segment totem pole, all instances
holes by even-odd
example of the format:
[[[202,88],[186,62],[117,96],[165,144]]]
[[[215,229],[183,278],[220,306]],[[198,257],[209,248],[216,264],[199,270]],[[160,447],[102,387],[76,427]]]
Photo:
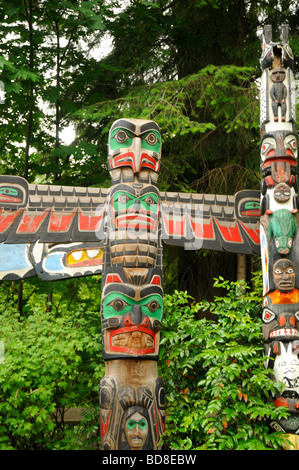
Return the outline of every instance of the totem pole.
[[[262,42],[261,75],[260,119],[261,139],[261,203],[260,238],[263,275],[263,332],[266,348],[267,366],[273,370],[273,380],[284,384],[283,390],[274,397],[274,404],[278,407],[287,407],[291,417],[270,422],[270,426],[276,430],[295,435],[299,433],[299,292],[298,268],[299,264],[297,185],[296,103],[292,53],[288,42],[289,30],[288,25],[281,25],[279,42],[272,42],[272,27],[268,25],[264,27]]]
[[[106,374],[100,384],[100,408],[102,448],[109,450],[127,450],[155,449],[165,426],[165,397],[163,381],[157,374],[157,364],[161,323],[163,312],[163,289],[162,256],[159,213],[160,202],[159,193],[156,184],[160,165],[162,140],[159,127],[153,121],[120,119],[113,124],[110,130],[108,141],[108,165],[112,182],[111,190],[107,198],[105,220],[103,227],[104,249],[104,261],[102,283],[102,305],[101,310],[103,355],[106,366]]]

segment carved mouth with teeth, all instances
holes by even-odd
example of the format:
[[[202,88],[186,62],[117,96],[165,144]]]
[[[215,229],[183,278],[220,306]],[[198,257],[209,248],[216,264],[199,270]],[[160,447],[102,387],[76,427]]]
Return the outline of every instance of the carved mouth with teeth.
[[[155,333],[147,328],[140,326],[132,326],[130,327],[126,327],[115,330],[110,333],[110,351],[121,352],[136,355],[151,354],[155,352]]]
[[[115,224],[118,229],[124,228],[128,229],[141,230],[148,230],[152,231],[156,230],[157,226],[157,221],[153,218],[147,215],[143,215],[137,212],[127,213],[126,214],[117,216],[115,220]]]
[[[293,328],[282,328],[280,329],[274,330],[270,332],[270,338],[289,338],[294,337],[298,338],[299,336],[299,332],[297,329]]]
[[[75,250],[71,252],[67,255],[66,262],[67,266],[72,267],[96,266],[102,264],[103,260],[103,248],[91,248],[89,249],[79,250]]]

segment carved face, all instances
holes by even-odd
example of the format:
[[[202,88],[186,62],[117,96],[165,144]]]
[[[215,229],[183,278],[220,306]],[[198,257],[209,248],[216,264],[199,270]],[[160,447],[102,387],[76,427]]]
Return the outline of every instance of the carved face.
[[[138,119],[118,119],[112,126],[109,133],[108,144],[108,157],[109,169],[112,170],[124,167],[131,167],[133,173],[138,173],[144,169],[158,172],[160,165],[162,141],[159,126],[153,121],[149,121]]]
[[[138,412],[134,412],[126,421],[125,424],[125,435],[128,443],[131,449],[138,450],[142,448],[146,441],[148,434],[149,430],[149,426],[147,421],[145,417]]]
[[[272,72],[270,76],[272,81],[275,82],[281,82],[285,79],[286,73],[285,75],[285,70],[281,68],[277,67],[272,71]]]
[[[281,342],[279,343],[280,354],[276,355],[273,367],[275,377],[276,381],[282,382],[284,385],[283,397],[299,397],[299,370],[298,349],[294,351],[294,347],[292,342],[285,343]]]
[[[291,195],[291,190],[290,186],[285,183],[281,183],[277,185],[274,190],[274,197],[276,201],[277,202],[281,203],[286,202],[290,199]]]
[[[107,277],[108,281],[103,290],[102,309],[102,327],[104,335],[104,348],[106,353],[114,355],[139,356],[147,355],[154,356],[158,355],[159,343],[159,335],[163,312],[163,291],[160,284],[155,284],[157,278],[160,279],[160,276],[153,276],[150,280],[151,283],[144,285],[139,285],[117,282],[113,282],[109,283],[109,277]],[[111,277],[112,282],[117,279],[117,274]]]
[[[275,246],[277,250],[278,253],[283,254],[289,254],[292,247],[292,242],[293,242],[291,237],[289,237],[282,235],[284,236],[279,236],[275,237]]]
[[[10,176],[6,176],[2,175],[0,183],[0,201],[2,206],[10,206],[14,207],[19,206],[17,207],[25,206],[27,202],[28,196],[28,185],[27,181],[22,179],[22,178]]]
[[[284,131],[279,131],[275,133],[270,133],[264,134],[263,139],[261,145],[261,160],[263,161],[270,158],[283,157],[288,158],[297,159],[297,142],[295,134]]]
[[[277,290],[281,292],[289,292],[293,290],[295,286],[295,270],[293,265],[291,261],[287,259],[280,259],[274,264],[273,271],[273,276],[274,284]]]
[[[258,201],[248,201],[244,203],[244,207],[242,208],[241,215],[244,216],[259,216],[260,214],[260,202]]]
[[[114,186],[110,196],[110,213],[112,224],[112,229],[117,230],[121,229],[139,232],[154,232],[157,228],[159,213],[159,192],[156,186],[138,183],[134,183],[130,184],[119,184]]]
[[[287,341],[299,339],[299,313],[297,304],[279,304],[273,305],[274,304],[264,307],[262,316],[263,326],[263,335],[266,340],[276,340]]]

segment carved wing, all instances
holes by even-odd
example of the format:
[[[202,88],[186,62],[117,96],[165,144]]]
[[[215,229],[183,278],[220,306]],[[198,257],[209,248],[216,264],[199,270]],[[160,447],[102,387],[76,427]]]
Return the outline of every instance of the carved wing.
[[[184,246],[186,250],[208,249],[250,254],[260,253],[259,221],[260,217],[260,191],[244,190],[238,192],[234,196],[175,193],[161,193],[162,240],[167,244]]]
[[[86,188],[64,186],[29,184],[25,179],[14,176],[6,176],[0,175],[0,241],[7,244],[32,243],[38,240],[42,243],[73,242],[98,242],[97,231],[102,219],[104,211],[104,205],[110,189]]]
[[[63,186],[28,184],[26,180],[20,177],[0,175],[0,252],[1,256],[0,271],[0,279],[18,279],[38,275],[44,280],[95,274],[102,272],[103,258],[103,242],[99,236],[98,230],[101,226],[104,214],[104,205],[110,189],[86,188]]]

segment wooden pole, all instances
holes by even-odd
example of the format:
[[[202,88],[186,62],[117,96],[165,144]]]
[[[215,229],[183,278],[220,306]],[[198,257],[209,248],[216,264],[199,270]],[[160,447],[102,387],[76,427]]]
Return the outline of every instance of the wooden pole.
[[[237,257],[237,280],[239,281],[244,280],[246,283],[246,254],[239,254],[238,252]]]

